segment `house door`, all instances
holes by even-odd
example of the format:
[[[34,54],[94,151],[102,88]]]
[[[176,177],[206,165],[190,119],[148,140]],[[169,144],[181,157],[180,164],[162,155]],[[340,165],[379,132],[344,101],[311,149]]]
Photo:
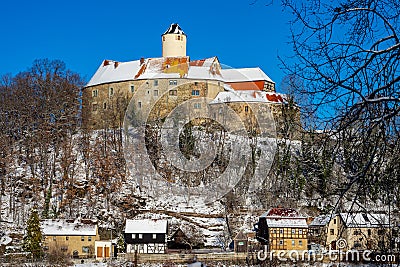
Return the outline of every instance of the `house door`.
[[[103,256],[103,247],[97,247],[97,257],[98,257],[102,258]]]
[[[109,247],[105,247],[104,250],[105,254],[104,252],[104,257],[107,258],[111,257],[110,256],[110,248]]]
[[[331,244],[331,248],[332,250],[336,250],[336,241],[332,241]]]

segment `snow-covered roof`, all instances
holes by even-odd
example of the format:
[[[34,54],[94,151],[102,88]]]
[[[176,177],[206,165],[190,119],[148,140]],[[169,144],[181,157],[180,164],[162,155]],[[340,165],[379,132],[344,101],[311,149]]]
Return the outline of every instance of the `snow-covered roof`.
[[[205,80],[215,80],[229,83],[240,82],[265,81],[273,81],[259,68],[220,69],[212,63],[218,62],[217,57],[213,57],[189,62],[189,57],[161,57],[159,58],[151,58],[125,62],[121,62],[109,60],[104,60],[86,86],[91,86],[108,83],[142,79],[183,78]],[[173,71],[167,71],[171,67],[177,68]]]
[[[90,220],[78,220],[80,219],[75,220],[55,219],[55,220],[52,219],[48,220],[44,220],[40,223],[43,230],[43,234],[49,236],[55,236],[53,235],[60,236],[96,236],[97,232],[97,222]]]
[[[212,104],[224,103],[241,102],[248,102],[269,103],[286,103],[285,97],[287,96],[273,92],[269,92],[254,90],[239,90],[233,91],[229,90],[231,91],[219,92],[214,100],[209,103]],[[228,89],[230,88],[226,88],[226,90]]]
[[[268,219],[268,217],[266,221],[269,228],[270,227],[274,228],[278,227],[282,227],[299,228],[307,228],[308,226],[306,222],[306,218],[274,218]]]
[[[142,219],[140,220],[126,220],[125,233],[167,233],[167,220],[163,220],[159,219],[160,220],[148,219]]]
[[[389,225],[389,219],[387,215],[386,214],[368,213],[340,213],[340,216],[347,227],[352,228],[369,228],[388,227]]]
[[[314,218],[312,222],[311,222],[309,226],[312,227],[318,227],[325,226],[329,223],[332,218],[336,216],[337,215],[329,214],[323,214],[325,215],[320,215]]]
[[[133,80],[140,69],[141,63],[140,65],[140,60],[131,61],[127,62],[120,62],[108,60],[104,60],[86,86],[91,86],[106,83],[124,81],[129,80]]]
[[[258,67],[254,68],[247,68],[227,69],[223,69],[221,70],[221,74],[225,82],[235,82],[256,81],[265,81],[274,82]]]
[[[266,218],[266,220],[268,227],[283,227],[302,228],[306,228],[308,227],[306,219],[306,217],[301,216],[295,209],[285,208],[272,208],[260,216],[262,218]]]
[[[177,23],[172,23],[169,28],[165,31],[163,35],[168,34],[181,34],[186,35],[181,28]]]

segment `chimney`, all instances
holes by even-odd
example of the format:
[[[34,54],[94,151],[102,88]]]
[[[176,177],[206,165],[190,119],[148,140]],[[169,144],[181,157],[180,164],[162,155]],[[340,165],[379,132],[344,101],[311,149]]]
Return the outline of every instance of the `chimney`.
[[[119,62],[114,62],[114,68],[117,68],[119,64]]]
[[[142,56],[140,59],[140,64],[141,66],[144,62],[144,58]]]

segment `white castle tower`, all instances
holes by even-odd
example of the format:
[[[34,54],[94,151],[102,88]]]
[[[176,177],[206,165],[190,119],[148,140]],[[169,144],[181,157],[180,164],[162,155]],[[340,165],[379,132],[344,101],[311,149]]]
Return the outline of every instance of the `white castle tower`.
[[[182,57],[186,56],[186,35],[183,31],[178,24],[174,23],[172,24],[171,24],[167,31],[162,35],[162,57]]]

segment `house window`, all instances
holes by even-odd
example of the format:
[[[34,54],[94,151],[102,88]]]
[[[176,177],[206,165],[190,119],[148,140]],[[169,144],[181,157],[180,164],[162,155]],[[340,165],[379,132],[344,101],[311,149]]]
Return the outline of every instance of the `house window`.
[[[201,109],[201,103],[194,103],[194,109]]]
[[[88,241],[92,241],[92,237],[90,235],[88,238]]]
[[[107,109],[107,103],[105,101],[103,104],[103,109]]]
[[[98,90],[96,89],[92,91],[92,97],[97,97],[98,95]]]
[[[302,240],[299,240],[299,246],[302,246],[303,244]]]
[[[85,241],[85,237],[83,236],[81,236],[81,241]]]
[[[283,234],[283,229],[280,229],[279,232],[281,234]]]
[[[177,39],[178,37],[178,39],[179,41],[181,36],[179,35],[178,35]]]
[[[295,240],[292,240],[292,247],[296,246],[295,245]]]
[[[132,85],[130,87],[131,93],[134,93],[135,87],[136,86]]]
[[[154,96],[157,97],[159,92],[157,91],[159,90],[154,90]]]
[[[154,86],[158,86],[158,80],[154,80]]]
[[[67,242],[69,240],[69,236],[66,236],[65,240],[66,239]]]
[[[334,229],[330,229],[330,235],[334,235]]]
[[[177,80],[169,80],[169,85],[177,85]]]
[[[277,232],[276,228],[273,232],[276,234]]]
[[[169,95],[172,96],[177,96],[177,90],[169,90]]]
[[[367,232],[368,232],[368,236],[371,236],[371,229],[368,229]]]
[[[194,82],[194,85],[197,86],[198,84],[198,82]]]
[[[295,234],[295,229],[293,229],[291,230],[292,234]]]
[[[82,246],[82,253],[84,253],[88,254],[89,252],[89,247],[87,246]]]
[[[157,237],[157,234],[153,234],[152,237],[154,239],[158,238]]]
[[[141,109],[142,107],[142,102],[139,101],[138,104],[138,108]]]
[[[97,103],[93,103],[92,106],[92,111],[97,111]]]
[[[114,91],[112,87],[110,87],[109,90],[109,97],[112,97],[114,95]]]
[[[139,234],[138,237],[139,239],[143,239],[143,234]]]
[[[284,244],[283,240],[280,240],[279,243],[279,245],[283,245]]]
[[[136,234],[132,234],[132,239],[136,239]]]
[[[245,112],[248,112],[249,111],[249,107],[247,106],[245,106]]]
[[[200,95],[200,91],[198,90],[192,90],[192,96],[199,96]]]
[[[298,231],[299,235],[303,234],[303,233],[302,229],[299,229]]]
[[[334,219],[334,224],[336,224],[336,219]]]

